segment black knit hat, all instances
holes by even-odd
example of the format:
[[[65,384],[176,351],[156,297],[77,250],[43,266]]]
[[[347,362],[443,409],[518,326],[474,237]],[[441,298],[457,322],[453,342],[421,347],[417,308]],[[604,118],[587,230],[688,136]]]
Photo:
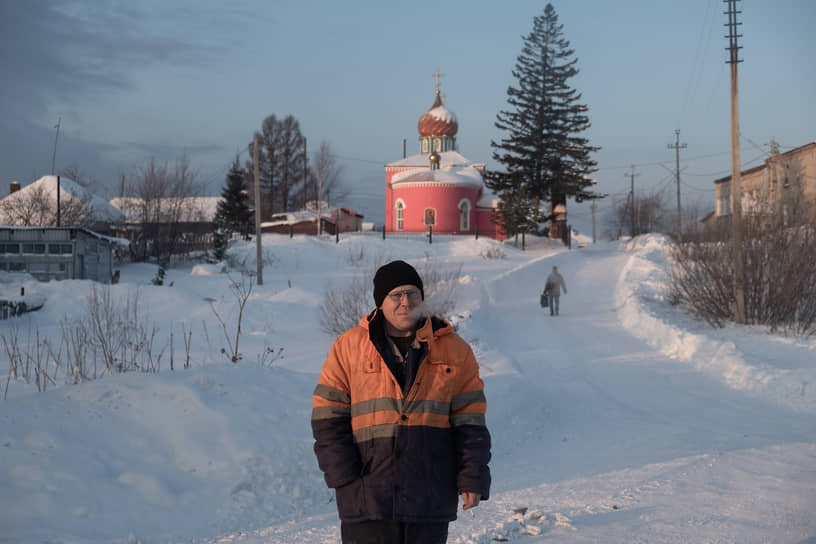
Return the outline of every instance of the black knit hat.
[[[422,280],[416,270],[409,264],[401,260],[396,260],[381,266],[376,273],[373,280],[374,288],[374,298],[377,308],[381,306],[387,294],[396,287],[403,285],[415,285],[419,290],[424,301],[424,293]]]

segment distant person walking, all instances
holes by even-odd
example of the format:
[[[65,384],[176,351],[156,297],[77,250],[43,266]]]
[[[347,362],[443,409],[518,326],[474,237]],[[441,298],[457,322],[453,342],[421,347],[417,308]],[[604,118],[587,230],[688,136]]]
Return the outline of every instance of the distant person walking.
[[[567,288],[564,279],[558,271],[557,266],[553,266],[551,274],[547,278],[545,286],[545,293],[548,298],[548,303],[551,316],[555,315],[555,316],[559,315],[559,301],[561,288],[563,288],[565,294],[567,294]]]

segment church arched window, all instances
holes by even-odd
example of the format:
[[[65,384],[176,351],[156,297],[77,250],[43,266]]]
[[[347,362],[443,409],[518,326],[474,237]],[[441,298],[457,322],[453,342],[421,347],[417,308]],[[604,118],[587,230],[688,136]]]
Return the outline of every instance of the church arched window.
[[[429,147],[429,141],[427,138],[423,138],[421,144],[421,151],[424,155],[424,153],[428,153],[430,152]]]
[[[438,152],[442,152],[442,143],[440,139],[438,138],[434,140],[434,151]]]
[[[405,204],[401,199],[396,201],[395,208],[395,231],[402,231],[404,228],[404,216]]]
[[[460,231],[465,232],[470,231],[470,217],[471,205],[468,199],[462,199],[459,204],[460,227]]]

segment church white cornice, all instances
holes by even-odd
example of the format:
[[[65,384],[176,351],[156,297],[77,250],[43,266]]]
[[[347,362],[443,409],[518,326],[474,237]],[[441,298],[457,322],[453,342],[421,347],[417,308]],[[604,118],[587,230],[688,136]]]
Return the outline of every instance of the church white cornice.
[[[416,188],[462,188],[466,187],[473,188],[480,188],[483,184],[475,182],[471,183],[466,182],[452,183],[448,182],[427,180],[428,181],[399,181],[390,183],[393,189]]]

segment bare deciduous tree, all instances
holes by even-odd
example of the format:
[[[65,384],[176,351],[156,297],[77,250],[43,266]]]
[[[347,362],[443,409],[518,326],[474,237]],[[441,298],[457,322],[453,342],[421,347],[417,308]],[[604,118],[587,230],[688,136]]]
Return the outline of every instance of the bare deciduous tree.
[[[82,170],[77,163],[74,163],[64,168],[59,172],[61,176],[69,178],[85,188],[90,189],[96,184],[96,180],[91,176]]]
[[[329,206],[334,202],[347,196],[349,192],[342,187],[343,168],[338,164],[329,142],[323,140],[318,151],[314,154],[307,182],[299,199],[304,203],[311,201],[319,201],[324,202]]]
[[[623,233],[628,233],[634,236],[652,232],[669,232],[668,222],[669,218],[665,209],[665,197],[660,191],[635,193],[633,203],[631,194],[625,199],[620,199],[615,202],[608,223],[609,228],[619,236]]]
[[[165,164],[159,164],[152,158],[147,166],[138,170],[134,183],[130,186],[127,199],[122,202],[128,216],[137,218],[141,228],[141,239],[137,241],[141,258],[153,257],[160,261],[169,259],[176,251],[180,239],[181,223],[199,221],[201,213],[195,197],[200,196],[203,188],[196,182],[196,175],[186,157],[181,157],[172,170]]]
[[[262,197],[262,217],[265,221],[274,214],[299,207],[302,202],[297,202],[297,196],[302,192],[306,174],[306,166],[305,139],[300,130],[298,121],[291,115],[279,120],[273,114],[263,120],[261,132],[257,134],[259,142],[258,156],[259,170]],[[251,157],[254,153],[254,143],[249,145],[250,157],[246,164],[246,172],[253,172],[254,168]],[[249,179],[249,193],[254,206],[254,180]]]

